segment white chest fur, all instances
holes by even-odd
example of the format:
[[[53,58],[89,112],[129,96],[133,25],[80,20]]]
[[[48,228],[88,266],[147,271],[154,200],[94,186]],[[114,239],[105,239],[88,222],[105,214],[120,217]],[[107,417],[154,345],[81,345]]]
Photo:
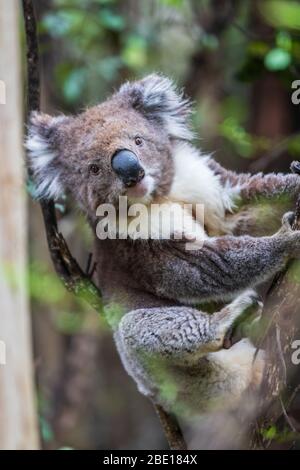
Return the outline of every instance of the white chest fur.
[[[184,203],[196,205],[203,205],[204,225],[210,235],[215,235],[228,232],[225,219],[226,211],[231,211],[234,207],[234,196],[236,192],[234,188],[222,185],[218,176],[209,168],[208,163],[210,157],[201,155],[195,148],[185,143],[181,143],[176,146],[174,153],[175,175],[172,187],[170,193],[170,198],[174,201],[180,201]],[[203,220],[198,222],[203,225]]]
[[[201,155],[194,147],[186,143],[180,143],[175,146],[173,157],[175,168],[174,180],[169,195],[158,201],[152,201],[143,207],[132,205],[126,215],[126,222],[130,224],[126,228],[128,235],[132,238],[143,238],[167,239],[174,236],[178,238],[185,237],[191,239],[203,240],[209,236],[221,235],[230,232],[226,223],[226,211],[231,211],[234,206],[234,196],[237,190],[228,185],[224,187],[221,183],[219,177],[210,168],[208,164],[210,157]],[[135,211],[140,214],[137,220]]]

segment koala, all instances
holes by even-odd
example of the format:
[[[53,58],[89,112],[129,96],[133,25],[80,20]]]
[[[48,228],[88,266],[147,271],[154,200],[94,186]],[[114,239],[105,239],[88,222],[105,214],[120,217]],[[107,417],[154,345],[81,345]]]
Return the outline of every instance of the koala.
[[[262,378],[264,362],[262,350],[254,359],[255,348],[248,338],[243,338],[228,349],[224,349],[224,341],[229,331],[248,310],[260,316],[261,304],[254,289],[281,269],[289,259],[300,256],[300,232],[291,230],[292,213],[285,213],[293,206],[300,187],[300,177],[295,174],[239,174],[225,169],[210,156],[202,154],[193,144],[194,137],[190,127],[191,104],[169,79],[155,73],[141,80],[126,83],[107,100],[76,115],[52,117],[42,113],[32,113],[27,140],[28,164],[34,177],[37,197],[56,199],[67,191],[84,213],[95,234],[98,221],[97,208],[103,204],[111,204],[118,213],[119,198],[126,195],[130,206],[138,202],[148,207],[155,203],[177,204],[195,224],[198,249],[187,250],[186,242],[190,239],[189,229],[175,222],[170,238],[164,237],[154,217],[149,219],[156,236],[133,237],[116,228],[116,236],[100,239],[95,235],[94,254],[97,265],[95,280],[103,292],[106,317],[112,327],[117,348],[125,368],[143,394],[178,416],[195,416],[217,408],[236,407],[248,389],[258,389]],[[212,314],[205,312],[202,306],[208,302],[222,302],[220,308]],[[204,220],[197,219],[194,208],[196,204],[204,205]],[[174,236],[176,231],[183,231],[181,240]],[[183,204],[190,204],[187,212]]]

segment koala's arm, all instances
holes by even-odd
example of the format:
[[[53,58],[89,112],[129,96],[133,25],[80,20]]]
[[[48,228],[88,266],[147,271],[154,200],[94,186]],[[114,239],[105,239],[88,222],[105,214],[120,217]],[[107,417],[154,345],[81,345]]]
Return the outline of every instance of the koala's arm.
[[[300,191],[300,176],[296,174],[271,173],[267,174],[259,173],[252,175],[249,173],[245,173],[239,174],[233,171],[227,170],[211,158],[208,163],[210,168],[214,171],[214,173],[220,176],[221,181],[224,186],[229,184],[232,187],[238,188],[238,195],[242,204],[251,202],[260,197],[268,199],[277,199],[281,197],[287,196],[293,201]]]
[[[274,236],[257,238],[248,236],[235,237],[227,236],[205,239],[201,248],[194,251],[187,251],[184,241],[151,241],[146,244],[141,244],[139,256],[135,256],[134,270],[132,274],[145,289],[159,296],[182,302],[198,303],[204,301],[231,298],[242,290],[259,284],[273,275],[282,268],[289,258],[299,256],[300,250],[300,231],[294,232],[284,227]]]

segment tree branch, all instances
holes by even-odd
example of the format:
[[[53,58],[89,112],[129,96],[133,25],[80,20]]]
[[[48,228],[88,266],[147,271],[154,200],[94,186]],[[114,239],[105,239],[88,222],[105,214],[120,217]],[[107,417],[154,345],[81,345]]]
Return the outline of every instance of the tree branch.
[[[78,263],[73,257],[63,236],[58,230],[54,201],[42,201],[40,203],[43,215],[49,250],[55,270],[68,291],[72,292],[89,303],[99,313],[103,313],[103,305],[101,291],[92,281],[90,276],[82,270]],[[28,114],[35,110],[39,110],[40,102],[39,56],[35,14],[32,0],[23,0],[23,8],[25,25],[27,48],[27,76],[28,98]],[[171,449],[186,449],[186,445],[178,424],[175,418],[164,411],[162,407],[153,404],[160,418],[168,442]]]
[[[174,415],[169,414],[164,410],[162,406],[154,404],[154,406],[158,415],[163,429],[171,450],[186,450],[187,448],[182,432],[176,419]]]
[[[263,383],[256,428],[252,434],[251,448],[258,448],[262,442],[265,448],[270,446],[272,440],[261,435],[262,431],[278,425],[283,416],[287,422],[287,418],[290,405],[292,401],[291,397],[297,388],[292,385],[299,370],[296,366],[292,364],[291,357],[293,352],[292,345],[296,333],[300,331],[300,321],[297,302],[300,297],[300,260],[292,260],[283,271],[275,277],[268,291],[263,315],[267,322],[267,326],[261,339],[259,347],[263,347],[267,353],[267,363]],[[293,230],[300,230],[300,195],[296,203]],[[290,169],[294,172],[299,173],[299,162],[293,162]],[[288,406],[284,407],[283,395]]]

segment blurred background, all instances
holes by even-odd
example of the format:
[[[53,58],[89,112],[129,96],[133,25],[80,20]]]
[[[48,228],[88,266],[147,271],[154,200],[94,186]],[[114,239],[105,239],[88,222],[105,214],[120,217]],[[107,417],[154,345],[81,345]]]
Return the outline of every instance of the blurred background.
[[[300,107],[292,103],[292,82],[300,78],[300,2],[285,0],[61,0],[34,0],[38,21],[41,60],[42,92],[41,109],[49,114],[77,112],[104,99],[124,81],[141,77],[153,71],[161,72],[173,78],[194,102],[193,126],[199,139],[197,143],[203,151],[213,152],[216,159],[229,168],[241,171],[288,171],[291,160],[300,159]],[[108,329],[92,310],[67,293],[54,272],[49,258],[39,206],[29,199],[29,272],[34,351],[34,365],[39,421],[43,447],[47,449],[67,448],[89,449],[164,449],[167,445],[157,417],[150,403],[137,392],[135,385],[123,370]],[[61,229],[82,266],[86,265],[91,247],[92,236],[83,218],[68,200],[58,208]]]

